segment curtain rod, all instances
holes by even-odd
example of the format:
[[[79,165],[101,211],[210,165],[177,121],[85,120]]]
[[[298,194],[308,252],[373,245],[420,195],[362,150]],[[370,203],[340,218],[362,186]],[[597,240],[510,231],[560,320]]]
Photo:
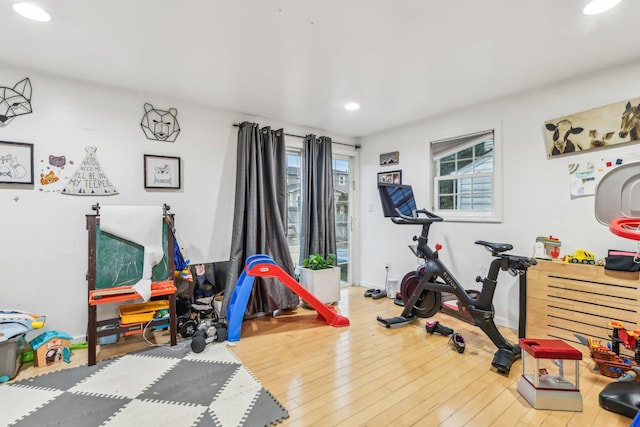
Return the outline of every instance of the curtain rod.
[[[362,145],[358,144],[350,144],[333,141],[332,140],[332,144],[334,144],[352,147],[356,149],[360,149]],[[285,131],[284,135],[287,136],[303,139],[306,137],[304,136],[287,133]],[[235,124],[234,122],[233,126],[235,127],[239,127],[241,125],[239,124]]]

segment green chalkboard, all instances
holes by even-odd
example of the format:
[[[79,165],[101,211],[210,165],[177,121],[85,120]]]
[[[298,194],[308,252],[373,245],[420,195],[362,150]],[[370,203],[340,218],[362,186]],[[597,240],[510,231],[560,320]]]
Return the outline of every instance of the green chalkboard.
[[[102,289],[120,286],[134,285],[142,278],[143,268],[143,247],[107,233],[103,233],[98,223],[96,227],[96,289]],[[168,279],[168,253],[171,257],[174,250],[168,251],[167,225],[163,223],[163,242],[164,256],[161,262],[154,266],[152,270],[152,281],[162,281]]]

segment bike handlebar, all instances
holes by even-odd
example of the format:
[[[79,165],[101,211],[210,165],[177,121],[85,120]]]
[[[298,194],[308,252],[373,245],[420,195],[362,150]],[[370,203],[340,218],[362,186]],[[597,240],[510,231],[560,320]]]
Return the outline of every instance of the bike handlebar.
[[[491,254],[498,259],[494,260],[497,264],[491,264],[498,268],[507,271],[513,275],[524,274],[529,267],[537,264],[536,258],[532,258],[502,253],[513,248],[511,244],[503,244],[479,241],[475,243],[484,245],[486,249],[493,253]],[[420,209],[415,211],[416,216],[408,216],[403,214],[400,210],[396,208],[397,217],[391,217],[392,222],[396,224],[416,224],[427,225],[436,222],[443,222],[443,218],[425,209]],[[423,237],[426,237],[425,232],[423,227]],[[418,254],[415,250],[414,253],[418,256],[423,256]],[[418,239],[414,236],[414,241]],[[426,231],[428,234],[428,226]]]
[[[425,209],[420,209],[415,211],[417,216],[409,216],[402,214],[400,210],[396,208],[396,211],[398,215],[397,217],[391,217],[392,222],[396,224],[429,224],[435,222],[442,222],[443,218]],[[419,214],[423,214],[427,217],[420,217]]]

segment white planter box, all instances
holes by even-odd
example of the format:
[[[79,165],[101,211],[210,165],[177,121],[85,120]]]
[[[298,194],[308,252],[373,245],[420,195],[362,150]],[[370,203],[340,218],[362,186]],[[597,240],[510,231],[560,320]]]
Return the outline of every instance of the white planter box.
[[[340,293],[340,268],[336,267],[320,270],[312,270],[302,267],[300,269],[300,284],[322,302],[325,304],[330,304],[339,301]]]

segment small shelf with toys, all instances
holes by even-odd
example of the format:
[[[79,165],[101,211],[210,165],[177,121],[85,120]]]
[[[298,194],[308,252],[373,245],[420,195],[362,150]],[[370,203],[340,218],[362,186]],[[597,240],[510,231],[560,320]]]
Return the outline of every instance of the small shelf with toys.
[[[173,217],[167,204],[163,206],[161,223],[158,228],[158,234],[162,234],[163,259],[153,267],[151,278],[149,301],[145,304],[161,305],[163,310],[168,313],[168,318],[164,316],[155,318],[153,314],[156,310],[151,310],[151,319],[143,323],[137,321],[129,323],[121,321],[120,317],[98,320],[98,307],[110,304],[128,302],[140,302],[141,296],[131,285],[112,285],[117,282],[137,283],[143,270],[143,250],[140,245],[134,243],[102,231],[101,222],[102,216],[100,206],[96,204],[92,207],[96,214],[86,215],[86,223],[88,234],[88,324],[87,331],[88,353],[88,365],[95,365],[97,361],[97,347],[99,339],[103,343],[124,334],[138,333],[143,331],[145,326],[149,328],[163,328],[169,325],[170,343],[173,347],[177,342],[176,288],[173,282],[175,263],[173,255],[174,239],[172,231]],[[126,267],[113,269],[112,265],[121,265],[113,260],[126,260]],[[131,276],[124,280],[125,273]],[[120,308],[125,310],[127,305]]]

